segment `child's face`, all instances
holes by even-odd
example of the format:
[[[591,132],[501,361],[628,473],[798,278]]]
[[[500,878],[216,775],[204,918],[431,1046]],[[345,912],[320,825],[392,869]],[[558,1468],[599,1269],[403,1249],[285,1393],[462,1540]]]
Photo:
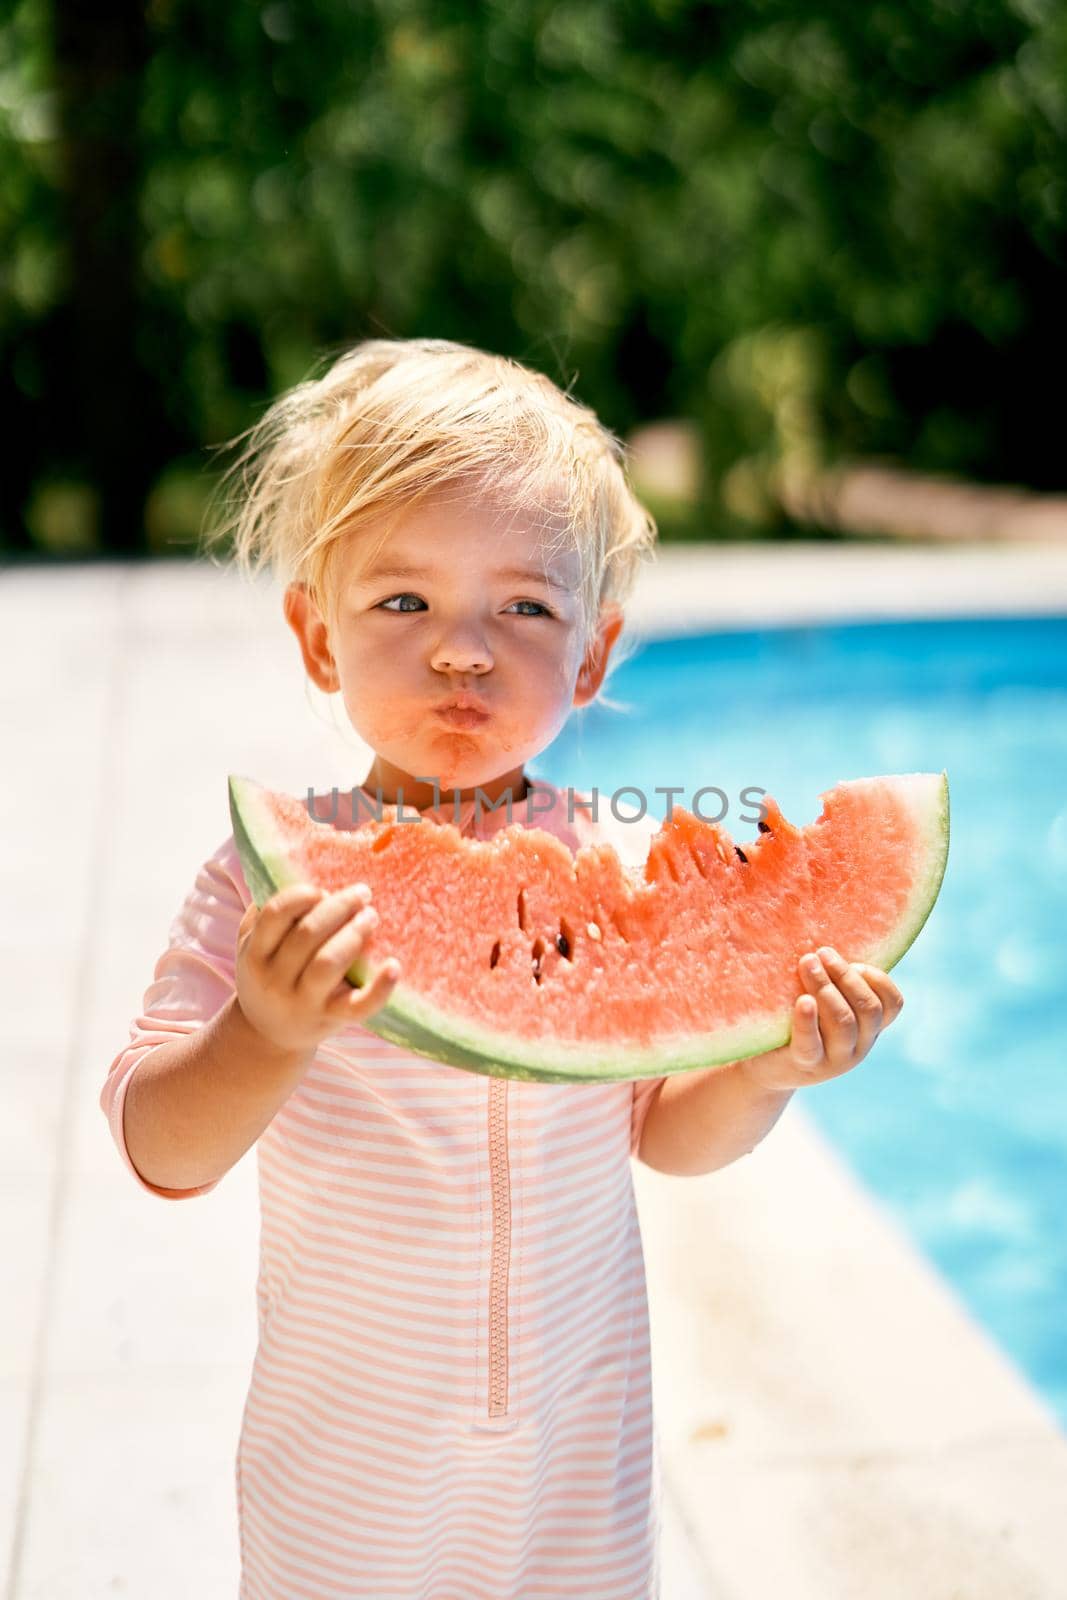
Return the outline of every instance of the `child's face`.
[[[523,764],[551,743],[575,705],[585,704],[597,691],[624,618],[618,608],[605,609],[590,650],[582,652],[577,556],[569,549],[543,555],[538,530],[519,515],[483,499],[462,498],[453,487],[401,517],[384,546],[368,560],[376,538],[358,534],[339,559],[335,635],[330,635],[302,586],[292,584],[286,593],[285,613],[298,638],[309,675],[326,693],[340,690],[353,728],[377,754],[366,784],[390,800],[402,783],[405,804],[420,807],[433,802],[432,777],[436,777],[445,800],[454,788],[472,793],[476,785],[492,800],[510,788],[514,799],[523,796]],[[434,710],[460,691],[477,695],[489,714],[475,726],[457,726]],[[386,574],[385,567],[416,569],[408,575]],[[528,566],[531,575],[521,576],[500,570]]]

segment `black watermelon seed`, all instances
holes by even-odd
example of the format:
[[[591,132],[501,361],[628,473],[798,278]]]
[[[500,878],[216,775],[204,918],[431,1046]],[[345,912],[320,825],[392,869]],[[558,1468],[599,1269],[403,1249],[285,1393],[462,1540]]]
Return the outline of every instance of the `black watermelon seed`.
[[[740,848],[735,845],[735,852],[741,861],[746,864],[748,863],[748,858]]]
[[[562,932],[557,935],[556,942],[557,948],[561,955],[569,958],[570,949],[568,940]]]
[[[769,825],[762,820],[758,820],[758,831],[761,833],[767,833],[772,831]]]

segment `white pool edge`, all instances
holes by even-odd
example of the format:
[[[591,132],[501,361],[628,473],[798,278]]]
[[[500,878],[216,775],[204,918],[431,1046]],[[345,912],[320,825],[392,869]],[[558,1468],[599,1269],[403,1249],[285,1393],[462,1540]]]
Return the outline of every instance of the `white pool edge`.
[[[665,545],[640,572],[635,592],[625,611],[632,633],[658,638],[696,630],[959,617],[1060,615],[1067,613],[1067,543],[1038,542],[940,546],[903,546],[879,543],[842,544],[823,541],[778,541],[747,544]]]

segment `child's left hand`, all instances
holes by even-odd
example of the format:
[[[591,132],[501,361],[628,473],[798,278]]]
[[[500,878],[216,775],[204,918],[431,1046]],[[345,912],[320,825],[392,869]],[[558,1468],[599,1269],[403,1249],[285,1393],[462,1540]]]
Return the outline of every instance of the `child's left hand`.
[[[904,1005],[901,992],[884,971],[865,963],[846,963],[832,947],[821,946],[816,954],[804,956],[797,965],[807,992],[799,996],[794,1004],[791,1041],[784,1047],[739,1061],[737,1066],[760,1087],[771,1090],[790,1090],[831,1079],[851,1069],[864,1059],[881,1031],[895,1020]]]

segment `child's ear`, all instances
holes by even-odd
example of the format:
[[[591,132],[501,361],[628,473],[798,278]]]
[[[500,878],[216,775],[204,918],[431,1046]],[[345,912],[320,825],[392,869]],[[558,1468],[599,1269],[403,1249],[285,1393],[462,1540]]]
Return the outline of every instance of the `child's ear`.
[[[340,689],[340,681],[329,646],[327,628],[304,582],[290,583],[285,591],[283,606],[285,618],[297,637],[307,672],[317,687],[330,694]]]
[[[574,705],[583,706],[594,698],[602,683],[610,656],[624,622],[624,616],[620,607],[612,601],[601,607],[596,634],[587,650],[577,677],[574,694]]]

